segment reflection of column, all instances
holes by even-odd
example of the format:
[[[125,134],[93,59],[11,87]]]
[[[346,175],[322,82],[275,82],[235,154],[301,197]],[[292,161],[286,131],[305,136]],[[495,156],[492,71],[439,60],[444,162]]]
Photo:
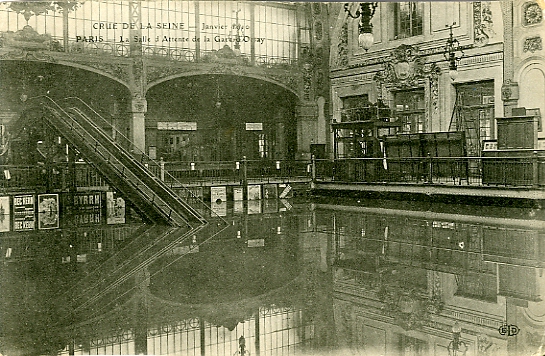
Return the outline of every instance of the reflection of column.
[[[130,129],[130,137],[129,137],[136,149],[140,150],[141,152],[145,152],[145,114],[147,111],[147,103],[146,99],[135,96],[132,100],[131,108]]]
[[[255,313],[255,348],[256,356],[260,356],[260,322],[261,316],[259,307]]]
[[[148,347],[147,341],[148,337],[148,305],[146,295],[150,282],[150,272],[146,269],[137,271],[135,275],[135,279],[134,281],[137,288],[137,293],[141,296],[134,302],[135,309],[133,325],[134,325],[134,334],[135,354],[142,355],[147,355]]]
[[[522,324],[517,323],[517,301],[513,298],[507,296],[505,300],[506,306],[506,317],[505,315],[506,324],[515,325],[517,326]],[[511,356],[511,355],[519,355],[518,344],[518,335],[514,335],[507,338],[507,354]]]
[[[205,344],[206,346],[206,342],[205,331],[206,333],[205,327],[205,323],[203,319],[201,318],[199,318],[200,344],[200,346],[201,356],[205,356],[206,355],[205,351],[206,349]]]

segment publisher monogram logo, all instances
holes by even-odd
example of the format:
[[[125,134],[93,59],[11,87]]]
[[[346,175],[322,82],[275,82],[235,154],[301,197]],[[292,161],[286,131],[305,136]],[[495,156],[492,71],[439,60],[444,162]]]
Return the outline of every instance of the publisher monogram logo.
[[[507,335],[508,336],[516,336],[519,332],[520,330],[516,325],[512,324],[503,324],[505,325],[501,325],[498,329],[499,334],[503,336]]]

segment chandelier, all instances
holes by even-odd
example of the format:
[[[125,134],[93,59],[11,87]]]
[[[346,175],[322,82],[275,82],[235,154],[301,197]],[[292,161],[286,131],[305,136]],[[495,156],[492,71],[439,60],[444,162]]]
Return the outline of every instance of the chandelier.
[[[372,31],[372,25],[370,22],[375,13],[376,8],[379,4],[376,2],[368,2],[364,3],[360,3],[359,8],[353,15],[349,9],[349,3],[345,3],[344,7],[344,11],[348,13],[348,16],[355,19],[359,18],[358,29],[359,34],[358,37],[358,42],[359,46],[363,48],[367,52],[368,50],[374,42],[374,39]]]

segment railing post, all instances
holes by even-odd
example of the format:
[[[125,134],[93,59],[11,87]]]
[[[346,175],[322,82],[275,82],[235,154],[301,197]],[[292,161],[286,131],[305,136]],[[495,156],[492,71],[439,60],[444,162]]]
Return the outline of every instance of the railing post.
[[[316,178],[316,158],[314,154],[312,155],[311,156],[311,178],[312,182],[315,182]]]
[[[538,153],[537,151],[533,151],[532,161],[533,175],[533,187],[536,188],[539,186],[539,168]]]
[[[432,178],[433,172],[432,170],[433,164],[431,155],[428,151],[427,155],[428,161],[428,183],[431,184],[432,184]]]
[[[165,163],[163,159],[163,157],[161,157],[160,160],[160,178],[164,183],[165,177]]]

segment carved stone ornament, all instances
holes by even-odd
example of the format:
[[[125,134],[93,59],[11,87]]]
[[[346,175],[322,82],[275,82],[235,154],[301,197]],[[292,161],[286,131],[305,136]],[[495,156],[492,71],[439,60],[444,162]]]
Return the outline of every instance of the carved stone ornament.
[[[402,44],[391,52],[390,56],[385,62],[385,69],[377,73],[375,80],[382,83],[393,85],[397,87],[412,87],[418,85],[418,81],[424,78],[425,76],[423,63],[417,49],[413,46]]]
[[[135,113],[139,113],[146,112],[147,110],[147,103],[146,99],[142,98],[133,98],[131,105],[132,112]]]
[[[474,44],[477,46],[483,46],[488,44],[490,38],[495,35],[493,28],[493,21],[492,16],[491,5],[489,1],[483,2],[473,2],[474,31]]]
[[[335,65],[338,67],[344,67],[348,65],[348,26],[346,21],[341,28],[339,38],[339,42],[337,46],[337,59]]]
[[[534,37],[526,38],[524,42],[523,51],[524,52],[529,52],[533,53],[536,51],[541,50],[543,49],[542,44],[542,39],[539,35]]]
[[[543,11],[537,2],[529,2],[524,5],[523,9],[524,19],[523,18],[524,25],[533,25],[542,22],[543,16]]]
[[[501,89],[502,97],[502,99],[503,101],[508,100],[510,99],[512,95],[512,91],[510,87],[508,86],[506,86]]]
[[[487,335],[478,335],[477,338],[477,352],[478,356],[486,356],[492,354],[491,352],[495,351],[497,348]]]
[[[391,53],[384,63],[385,68],[377,73],[373,78],[377,85],[379,96],[382,96],[383,88],[387,87],[399,90],[425,86],[427,80],[429,80],[430,90],[430,101],[435,112],[438,108],[438,77],[440,73],[440,69],[436,64],[424,65],[422,57],[417,48],[409,45],[402,44],[391,52]]]
[[[304,100],[308,101],[311,100],[312,96],[312,80],[313,68],[312,64],[308,63],[304,63],[306,64],[303,64],[303,96]]]

